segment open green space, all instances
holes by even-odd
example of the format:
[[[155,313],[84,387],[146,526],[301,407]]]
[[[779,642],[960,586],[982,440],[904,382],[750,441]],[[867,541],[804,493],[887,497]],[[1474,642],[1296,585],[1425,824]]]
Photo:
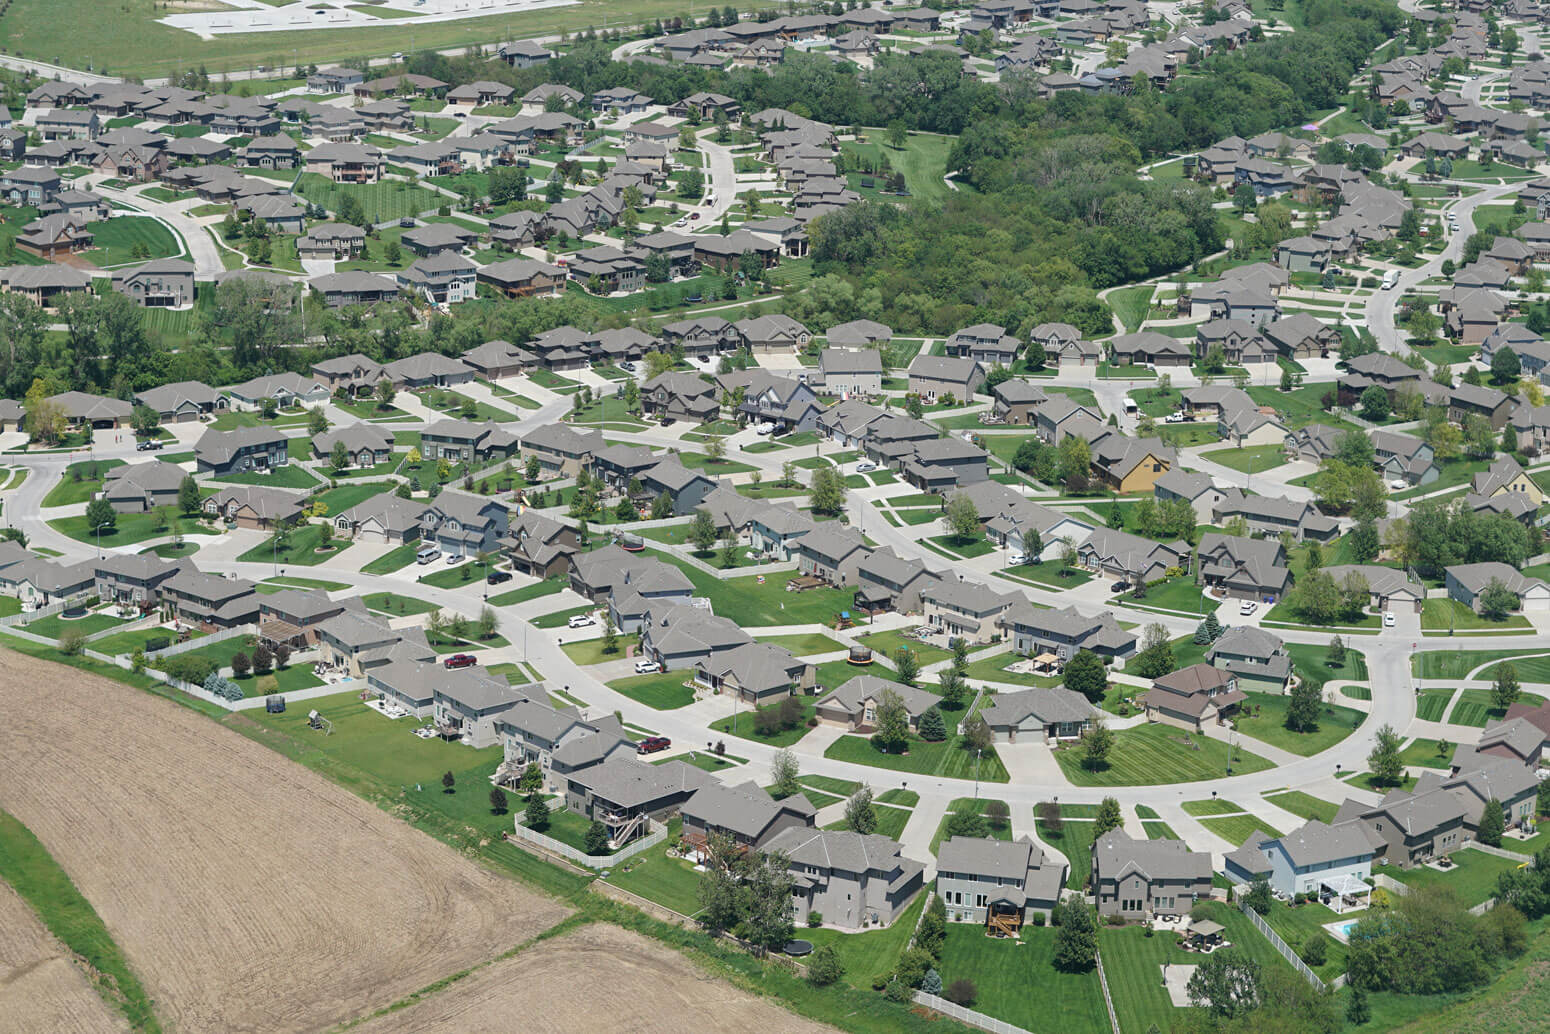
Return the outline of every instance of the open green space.
[[[785,590],[788,576],[778,573],[761,576],[748,576],[720,579],[686,563],[671,554],[657,553],[659,558],[681,568],[694,586],[695,595],[710,598],[714,613],[746,628],[763,625],[830,624],[841,611],[854,611],[854,588],[815,588],[797,592]]]
[[[1009,683],[1019,685],[1046,687],[1062,685],[1061,676],[1046,676],[1007,671],[1011,665],[1027,660],[1027,658],[1014,652],[1009,651],[971,662],[965,674],[967,679]]]
[[[326,505],[323,515],[332,516],[344,512],[377,495],[395,488],[394,483],[385,481],[372,481],[343,484],[338,487],[324,491],[317,495],[314,501]]]
[[[1249,692],[1234,723],[1240,732],[1275,747],[1303,756],[1310,756],[1331,748],[1352,733],[1366,717],[1365,712],[1342,706],[1322,703],[1319,708],[1316,728],[1305,731],[1294,731],[1285,725],[1291,697],[1287,695]]]
[[[368,609],[392,616],[416,615],[433,611],[437,609],[436,605],[427,601],[393,592],[374,592],[362,598]]]
[[[953,534],[929,537],[926,541],[951,556],[967,559],[971,559],[986,555],[995,551],[995,546],[987,538],[981,537],[964,538]]]
[[[1443,722],[1449,704],[1455,691],[1452,687],[1429,687],[1421,690],[1417,697],[1417,718],[1424,721]]]
[[[694,701],[694,692],[684,684],[689,681],[689,673],[681,671],[670,671],[644,675],[632,676],[608,682],[609,687],[645,705],[658,710],[670,710],[686,706]]]
[[[413,216],[438,207],[447,201],[445,196],[421,186],[412,186],[403,180],[385,180],[368,184],[335,183],[327,177],[316,173],[303,173],[297,182],[297,192],[309,201],[336,213],[345,196],[353,196],[360,202],[370,223],[376,223]]]
[[[54,485],[43,499],[42,506],[47,507],[61,506],[87,502],[102,488],[105,476],[110,470],[124,465],[124,461],[116,459],[74,462],[66,468],[59,482]]]
[[[561,648],[571,660],[579,666],[589,666],[626,658],[633,647],[638,646],[639,637],[633,633],[618,635],[614,650],[610,651],[605,649],[605,643],[602,638],[586,639],[562,644]]]
[[[1263,820],[1248,812],[1235,815],[1207,817],[1200,820],[1205,827],[1235,846],[1241,845],[1252,834],[1257,830],[1271,836],[1278,836],[1281,832]]]
[[[1209,451],[1202,454],[1203,458],[1241,472],[1250,473],[1259,473],[1282,465],[1288,462],[1282,445],[1263,445],[1261,446],[1237,447]]]
[[[1165,580],[1160,584],[1147,587],[1144,597],[1133,591],[1123,595],[1123,600],[1144,609],[1152,609],[1200,616],[1206,609],[1206,598],[1196,584],[1186,575]]]
[[[1534,650],[1503,651],[1497,650],[1429,650],[1411,654],[1412,674],[1419,678],[1460,680],[1471,676],[1484,679],[1493,678],[1495,665],[1503,661],[1510,661],[1522,682],[1550,682],[1550,653],[1535,657]]]
[[[150,260],[180,256],[184,249],[172,231],[164,224],[148,216],[134,215],[121,215],[114,218],[93,223],[94,247],[83,254],[83,258],[105,268],[138,263]]]
[[[1448,716],[1448,723],[1483,728],[1488,724],[1502,720],[1506,715],[1506,709],[1497,707],[1493,704],[1491,691],[1487,689],[1474,688],[1463,690]],[[1537,708],[1545,699],[1538,694],[1522,693],[1518,701]]]
[[[1013,837],[1011,821],[1004,821],[999,824],[992,822],[988,813],[991,803],[1005,803],[993,798],[981,797],[955,798],[949,804],[930,842],[929,849],[933,855],[937,854],[941,843],[950,838],[948,834],[949,821],[956,814],[976,814],[985,819],[986,836],[991,840],[1010,841]]]
[[[797,634],[757,637],[759,642],[775,645],[786,649],[796,656],[801,657],[830,653],[845,650],[844,644],[822,633],[814,633]]]
[[[238,557],[239,562],[262,563],[277,563],[281,565],[313,566],[335,558],[345,549],[349,548],[349,543],[335,538],[326,548],[323,543],[323,524],[306,524],[290,532],[288,540],[282,547],[278,547],[274,536]]]
[[[1314,900],[1295,906],[1277,899],[1272,901],[1271,910],[1263,919],[1294,950],[1300,949],[1313,935],[1322,935],[1327,941],[1327,957],[1323,964],[1311,968],[1327,983],[1346,971],[1347,948],[1324,930],[1324,924],[1351,919],[1350,914],[1342,916]]]
[[[1042,560],[1026,564],[1009,567],[1003,572],[1007,577],[1059,590],[1073,588],[1092,580],[1094,576],[1092,572],[1076,567],[1067,567],[1061,560]]]
[[[22,626],[30,633],[51,639],[58,639],[66,630],[75,629],[88,635],[107,630],[123,623],[123,620],[107,610],[91,612],[79,618],[67,618],[62,614],[56,614],[41,618]]]
[[[26,826],[7,812],[0,811],[0,878],[8,883],[70,954],[72,964],[85,970],[93,988],[111,1008],[122,1015],[134,1031],[158,1034],[162,1029],[155,1015],[149,995],[99,915],[55,859]]]
[[[861,141],[847,141],[841,145],[844,151],[875,163],[885,160],[892,169],[903,175],[906,189],[911,196],[933,200],[945,199],[951,192],[942,178],[947,172],[947,157],[955,142],[955,137],[919,132],[909,133],[903,147],[899,149],[884,141],[885,130],[877,128],[865,128],[860,130],[868,139]],[[882,177],[870,176],[875,182],[881,184]]]
[[[930,743],[912,734],[905,753],[885,753],[870,738],[857,735],[842,735],[824,752],[826,758],[896,771],[949,778],[975,779],[976,755],[962,736],[951,736],[942,742]],[[978,760],[978,780],[985,783],[1003,783],[1009,781],[1009,775],[993,747]]]
[[[288,489],[313,489],[319,484],[318,478],[305,468],[297,464],[288,463],[265,471],[251,471],[222,475],[217,479],[220,483],[258,485],[268,487]]]
[[[1223,742],[1197,735],[1189,735],[1190,746],[1184,743],[1185,731],[1167,725],[1153,724],[1115,731],[1114,747],[1105,767],[1095,770],[1084,767],[1080,752],[1075,746],[1055,750],[1055,757],[1067,779],[1077,786],[1118,786],[1203,781],[1222,777],[1229,769],[1229,746]],[[1232,754],[1231,773],[1238,775],[1261,771],[1272,767],[1270,762],[1240,746]]]
[[[103,548],[133,544],[171,534],[171,527],[158,527],[161,518],[154,512],[144,513],[123,513],[117,515],[115,528],[101,528],[100,539]],[[99,539],[84,515],[58,518],[47,521],[51,528],[75,540],[95,546]],[[192,520],[180,520],[174,516],[173,520],[185,535],[214,535],[220,532]]]
[[[1446,632],[1453,629],[1464,631],[1496,631],[1525,630],[1533,627],[1526,617],[1520,614],[1508,614],[1502,621],[1492,621],[1476,613],[1469,607],[1452,598],[1428,598],[1423,603],[1421,626],[1423,630]]]
[[[800,703],[802,708],[800,721],[794,728],[779,729],[769,736],[763,735],[756,729],[756,715],[753,709],[741,703],[737,704],[737,712],[712,722],[710,728],[716,732],[734,736],[776,748],[789,747],[811,731],[807,723],[815,714],[815,697],[798,696],[793,698]],[[778,703],[757,709],[762,712],[778,708]]]
[[[1106,298],[1115,315],[1119,318],[1127,333],[1134,333],[1139,329],[1146,318],[1155,289],[1155,285],[1143,284],[1130,287],[1119,288],[1108,293]]]
[[[1327,682],[1344,680],[1357,681],[1367,681],[1368,673],[1364,656],[1360,651],[1347,647],[1345,659],[1340,667],[1331,666],[1327,660],[1327,648],[1310,644],[1287,644],[1287,653],[1292,659],[1294,671],[1298,676],[1322,689]]]
[[[1019,941],[990,937],[976,924],[949,923],[940,970],[944,986],[958,979],[971,979],[979,992],[973,1009],[1029,1031],[1059,1031],[1063,1034],[1106,1034],[1111,1028],[1096,968],[1086,972],[1066,972],[1054,967],[1055,927],[1024,926]]]
[[[94,640],[89,645],[90,649],[109,656],[128,655],[139,649],[143,649],[146,642],[151,639],[164,638],[176,641],[178,634],[169,627],[158,626],[147,629],[142,629],[120,632]],[[189,638],[201,638],[205,633],[194,631]]]
[[[492,606],[509,606],[561,592],[568,586],[568,582],[561,579],[549,579],[491,597],[489,601]]]
[[[1294,790],[1271,795],[1265,795],[1265,801],[1307,819],[1315,819],[1322,822],[1330,823],[1338,810],[1338,805],[1316,798],[1304,792]]]
[[[699,911],[698,890],[700,875],[691,863],[683,859],[668,857],[664,849],[651,849],[637,854],[613,867],[605,881],[684,915],[693,916]],[[670,834],[680,821],[675,817],[670,824]],[[677,839],[670,835],[669,844]]]

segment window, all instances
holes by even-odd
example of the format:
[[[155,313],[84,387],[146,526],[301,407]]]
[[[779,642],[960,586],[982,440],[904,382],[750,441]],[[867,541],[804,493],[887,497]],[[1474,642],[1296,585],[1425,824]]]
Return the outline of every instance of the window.
[[[983,908],[987,906],[988,898],[986,894],[977,894],[975,897],[975,907]]]

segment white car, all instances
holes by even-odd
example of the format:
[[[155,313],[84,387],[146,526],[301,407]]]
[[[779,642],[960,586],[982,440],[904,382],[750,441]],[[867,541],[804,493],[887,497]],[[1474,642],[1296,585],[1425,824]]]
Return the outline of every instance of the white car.
[[[1385,612],[1383,616],[1383,624],[1385,628],[1390,628],[1395,626],[1396,622],[1395,616],[1393,612]]]
[[[1009,566],[1019,566],[1028,563],[1028,558],[1024,552],[1011,552],[1008,557],[1008,562]]]
[[[579,628],[589,626],[595,624],[595,618],[590,612],[589,613],[574,615],[569,618],[568,623],[568,627],[573,628]]]
[[[1396,491],[1403,490],[1408,487],[1407,483],[1402,479],[1394,479],[1389,482],[1390,489]]]
[[[762,436],[771,434],[776,429],[774,424],[766,422],[758,424],[755,428],[756,434]]]
[[[446,564],[454,564],[461,563],[464,559],[461,554],[451,554],[446,557]]]
[[[1252,615],[1257,609],[1257,602],[1250,600],[1243,600],[1240,605],[1240,615],[1245,616]]]
[[[1186,422],[1187,418],[1185,414],[1181,412],[1169,413],[1165,418],[1165,423],[1179,423]]]
[[[855,470],[858,473],[867,473],[877,470],[877,465],[873,462],[869,460],[863,460],[857,463]]]
[[[650,674],[657,673],[660,669],[660,665],[656,662],[652,660],[643,658],[636,661],[634,669],[637,674]]]

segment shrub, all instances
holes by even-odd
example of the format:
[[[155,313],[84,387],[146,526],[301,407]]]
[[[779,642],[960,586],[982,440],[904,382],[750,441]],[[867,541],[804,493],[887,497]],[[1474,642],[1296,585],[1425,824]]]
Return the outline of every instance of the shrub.
[[[1304,962],[1310,966],[1322,966],[1328,959],[1328,937],[1321,932],[1313,932],[1305,941],[1298,953]]]
[[[169,658],[164,662],[159,662],[159,666],[164,673],[171,678],[201,686],[217,667],[214,662],[205,657],[194,654],[186,654]]]
[[[807,914],[807,925],[811,928],[816,928],[821,926],[823,921],[821,911],[813,910]]]
[[[1036,927],[1042,927],[1046,926],[1047,918],[1044,912],[1035,912],[1032,918],[1032,924]]]
[[[168,648],[171,644],[170,637],[164,636],[159,636],[146,639],[143,648],[146,653],[151,653]]]
[[[894,979],[887,984],[884,993],[889,1000],[900,1003],[905,1003],[910,1001],[912,997],[912,991],[910,987],[898,979]]]
[[[843,977],[844,967],[837,951],[833,945],[826,944],[817,948],[807,962],[808,981],[816,986],[829,986]]]
[[[64,630],[58,638],[58,650],[66,656],[75,656],[80,654],[85,650],[87,643],[86,633],[80,627],[71,627]]]
[[[968,1008],[977,1000],[977,987],[972,980],[961,978],[952,982],[947,988],[945,997],[953,1003]]]
[[[1110,926],[1123,926],[1126,922],[1124,916],[1117,914],[1110,914],[1105,917],[1106,924]]]

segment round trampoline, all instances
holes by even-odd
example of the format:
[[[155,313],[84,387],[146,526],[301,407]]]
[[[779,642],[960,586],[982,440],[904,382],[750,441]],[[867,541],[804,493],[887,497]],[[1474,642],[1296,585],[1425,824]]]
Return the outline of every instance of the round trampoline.
[[[813,945],[810,941],[797,939],[789,942],[784,949],[785,954],[792,957],[802,957],[810,954],[813,950]]]

